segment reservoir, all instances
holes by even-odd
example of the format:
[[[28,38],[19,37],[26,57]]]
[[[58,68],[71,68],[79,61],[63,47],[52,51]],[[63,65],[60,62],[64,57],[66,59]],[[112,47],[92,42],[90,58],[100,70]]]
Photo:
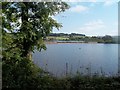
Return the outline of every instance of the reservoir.
[[[70,75],[74,75],[77,73],[81,74],[82,75],[89,75],[87,74],[94,75],[96,74],[109,76],[114,75],[116,75],[118,71],[118,44],[101,44],[83,43],[60,43],[56,44],[46,44],[47,50],[42,50],[41,52],[37,51],[36,50],[34,54],[33,52],[33,57],[34,63],[43,69],[49,72],[55,76],[65,76],[66,74]]]

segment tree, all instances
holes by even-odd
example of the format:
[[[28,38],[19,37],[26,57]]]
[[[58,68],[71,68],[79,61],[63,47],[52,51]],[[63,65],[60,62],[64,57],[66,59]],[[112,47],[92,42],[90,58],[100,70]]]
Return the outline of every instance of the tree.
[[[40,86],[36,83],[34,82],[40,82],[39,79],[41,80],[41,78],[39,78],[42,70],[37,68],[30,59],[30,52],[33,52],[35,48],[36,49],[39,50],[44,49],[46,48],[43,39],[52,31],[53,27],[54,27],[58,29],[62,26],[61,24],[57,23],[58,22],[51,17],[53,16],[60,13],[60,12],[65,11],[65,9],[69,8],[69,7],[66,3],[62,2],[2,2],[2,46],[2,69],[4,72],[2,73],[3,87],[8,88],[14,87],[18,88],[31,86],[38,87]]]
[[[111,36],[107,35],[106,35],[103,37],[102,38],[104,41],[104,43],[113,43],[113,38]]]
[[[21,56],[24,57],[28,57],[30,56],[30,52],[34,50],[35,48],[39,50],[41,50],[43,47],[45,50],[45,46],[43,42],[43,38],[45,37],[52,31],[53,27],[59,29],[62,25],[52,18],[51,16],[53,16],[63,11],[66,11],[64,10],[69,8],[69,6],[64,2],[3,2],[2,8],[3,12],[2,11],[3,19],[3,33],[7,33],[11,34],[11,38],[13,38],[13,43],[17,44],[12,48],[18,47],[21,51]]]

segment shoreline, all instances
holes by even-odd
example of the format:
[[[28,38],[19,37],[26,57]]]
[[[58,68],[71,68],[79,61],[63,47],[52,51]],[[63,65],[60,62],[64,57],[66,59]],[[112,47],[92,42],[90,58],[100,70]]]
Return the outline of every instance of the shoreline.
[[[71,43],[76,44],[119,44],[117,43],[104,43],[92,42],[87,42],[75,41],[45,41],[45,44],[63,44],[63,43],[67,44]]]

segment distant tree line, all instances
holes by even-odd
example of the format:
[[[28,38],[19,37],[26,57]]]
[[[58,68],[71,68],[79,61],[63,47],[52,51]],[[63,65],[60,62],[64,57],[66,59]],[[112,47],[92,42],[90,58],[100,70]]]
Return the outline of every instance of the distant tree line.
[[[120,43],[119,37],[117,36],[112,36],[108,35],[102,36],[93,36],[89,37],[91,36],[86,36],[85,34],[71,33],[72,34],[58,33],[51,33],[50,32],[49,37],[51,37],[53,38],[49,38],[47,39],[51,41],[55,40],[59,40],[58,38],[55,37],[60,37],[64,39],[60,39],[60,40],[64,41],[84,41],[86,43],[91,42],[104,43]]]
[[[59,33],[50,33],[49,36],[86,36],[83,34],[71,33],[71,34]]]

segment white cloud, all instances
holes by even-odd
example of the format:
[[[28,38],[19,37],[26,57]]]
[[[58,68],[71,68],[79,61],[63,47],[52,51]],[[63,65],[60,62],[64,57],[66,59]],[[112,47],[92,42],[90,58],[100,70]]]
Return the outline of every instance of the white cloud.
[[[90,8],[80,5],[76,5],[75,7],[70,8],[70,11],[75,12],[81,12],[86,11]]]
[[[97,30],[101,29],[105,27],[104,22],[101,20],[97,20],[95,21],[89,22],[85,24],[84,25],[84,26],[79,28],[80,31],[88,31],[89,32],[90,31]]]
[[[118,1],[111,0],[107,0],[104,2],[104,6],[110,6],[116,3]]]
[[[95,35],[96,36],[112,35],[117,35],[118,33],[117,25],[118,23],[117,22],[110,24],[105,24],[102,20],[98,19],[99,20],[96,20],[86,23],[82,26],[77,29],[76,30],[77,33],[81,33],[91,36]]]

